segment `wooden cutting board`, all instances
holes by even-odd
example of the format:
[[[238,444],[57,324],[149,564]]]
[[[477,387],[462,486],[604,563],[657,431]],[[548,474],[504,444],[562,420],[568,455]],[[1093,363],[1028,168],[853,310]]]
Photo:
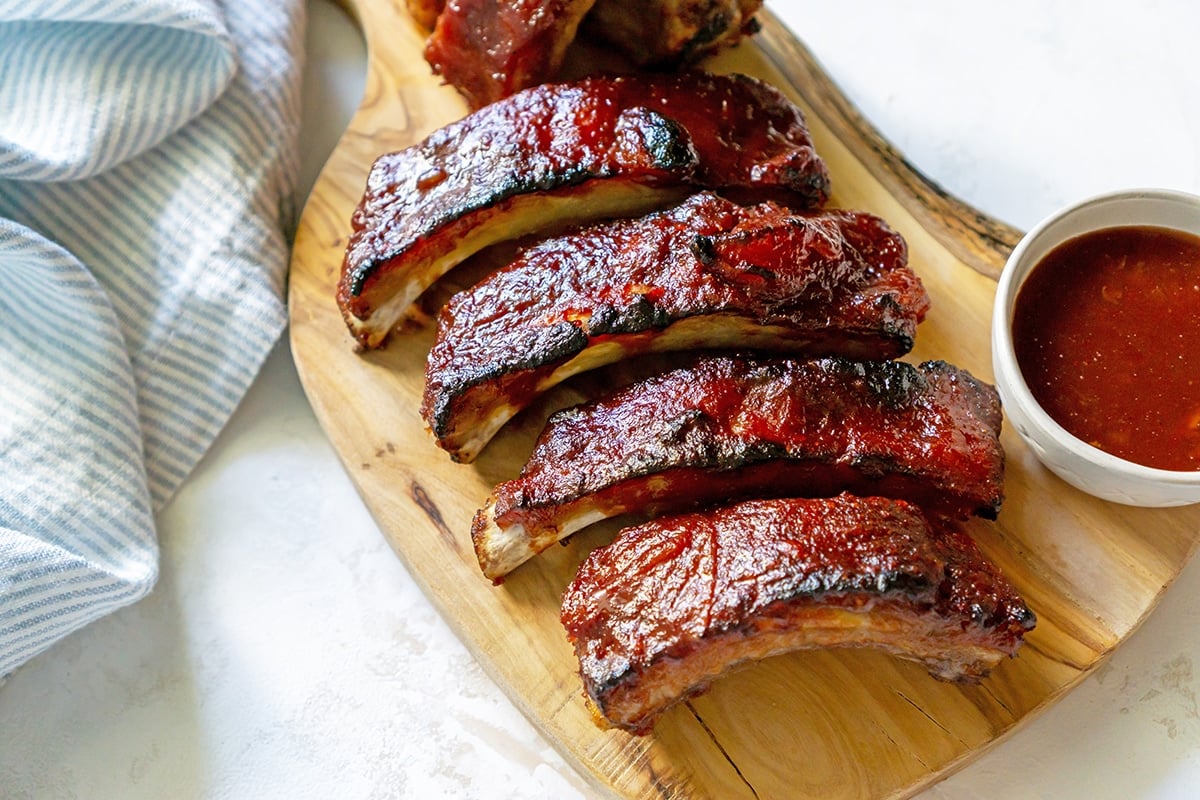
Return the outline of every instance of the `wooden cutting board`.
[[[753,798],[892,798],[909,796],[952,772],[1055,701],[1076,684],[1139,625],[1180,571],[1200,538],[1200,507],[1153,511],[1106,504],[1072,489],[1041,467],[1010,430],[1003,437],[1008,453],[1007,502],[997,523],[974,522],[972,533],[1019,587],[1040,621],[1019,655],[978,686],[938,683],[915,665],[866,651],[805,652],[779,657],[744,668],[717,683],[709,693],[669,712],[648,738],[597,730],[585,709],[570,648],[558,623],[559,597],[584,554],[612,534],[611,527],[587,532],[520,569],[499,589],[481,577],[469,543],[469,520],[495,483],[516,476],[548,411],[586,397],[598,382],[586,379],[561,389],[509,426],[474,465],[455,465],[433,443],[418,415],[424,360],[433,338],[431,329],[395,336],[385,351],[356,355],[333,298],[351,215],[374,157],[404,147],[466,112],[457,94],[434,79],[421,56],[423,37],[397,0],[347,0],[367,36],[369,71],[363,103],[322,173],[303,213],[295,243],[290,282],[291,343],[301,379],[318,418],[380,526],[422,587],[492,677],[571,762],[598,787],[620,797]],[[934,309],[920,330],[913,359],[944,358],[990,381],[989,331],[994,279],[1019,233],[962,204],[922,178],[857,114],[798,41],[767,12],[759,36],[709,65],[716,71],[742,71],[771,81],[801,102],[834,181],[833,205],[869,210],[884,217],[908,239],[912,263],[930,291]]]

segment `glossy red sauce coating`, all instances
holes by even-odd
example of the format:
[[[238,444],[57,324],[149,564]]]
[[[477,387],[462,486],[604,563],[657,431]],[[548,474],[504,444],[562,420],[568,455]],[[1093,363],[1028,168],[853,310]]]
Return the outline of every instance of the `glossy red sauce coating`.
[[[692,349],[728,340],[731,321],[750,326],[771,326],[778,331],[753,346],[809,355],[841,354],[859,358],[893,358],[907,353],[930,301],[917,275],[908,267],[905,241],[878,218],[862,212],[832,211],[799,214],[770,202],[747,208],[709,193],[700,193],[670,211],[594,227],[543,242],[525,251],[515,262],[451,299],[440,312],[437,339],[428,358],[422,414],[439,439],[456,426],[452,418],[486,413],[485,403],[472,397],[501,398],[518,409],[530,401],[540,380],[595,343],[619,342],[625,356],[654,345],[655,334],[681,319],[709,316],[711,337],[684,343]]]
[[[1059,246],[1036,265],[1019,291],[1014,311],[1013,338],[1018,365],[1033,395],[1046,412],[1073,435],[1109,453],[1149,467],[1185,471],[1200,470],[1200,237],[1164,228],[1127,226],[1086,233]]]
[[[574,38],[579,23],[594,4],[596,0],[521,0],[517,2],[497,2],[493,0],[451,0],[437,18],[436,26],[426,45],[425,56],[435,73],[443,76],[465,96],[473,108],[478,108],[532,85],[551,80],[561,65],[567,47]]]
[[[893,494],[947,513],[995,517],[1003,500],[1004,453],[999,441],[1001,414],[994,388],[945,363],[857,362],[834,358],[810,360],[713,357],[630,386],[602,400],[559,412],[550,418],[520,476],[495,488],[495,519],[499,525],[518,520],[532,533],[555,528],[566,511],[582,506],[618,512],[644,510],[675,511],[746,496],[821,495],[848,490],[863,494]]]
[[[362,319],[392,294],[375,295],[371,288],[404,267],[454,250],[459,239],[477,227],[504,218],[507,202],[518,196],[550,193],[568,197],[593,180],[623,182],[659,187],[735,187],[784,192],[796,206],[818,206],[828,197],[829,179],[825,165],[817,155],[800,109],[777,90],[753,78],[692,72],[675,75],[584,79],[573,83],[539,85],[488,106],[438,130],[417,145],[377,158],[354,216],[337,296],[344,313]],[[589,222],[586,203],[580,204],[577,222]]]
[[[926,629],[940,630],[947,640],[930,646],[916,631],[906,640],[914,656],[927,646],[942,654],[954,637],[963,637],[973,645],[1012,655],[1036,619],[1012,586],[961,529],[943,521],[931,521],[916,507],[902,501],[841,495],[833,498],[751,501],[707,512],[664,518],[623,530],[610,544],[590,552],[564,595],[561,619],[576,652],[587,692],[603,711],[609,695],[623,684],[644,680],[652,665],[665,659],[684,660],[703,649],[709,640],[738,631],[747,636],[785,624],[803,626],[805,617],[788,618],[785,610],[793,605],[828,606],[856,609],[867,615],[874,604],[885,601],[908,609],[913,618],[926,618]],[[970,676],[972,656],[964,656],[961,668]],[[709,669],[696,680],[714,677]]]

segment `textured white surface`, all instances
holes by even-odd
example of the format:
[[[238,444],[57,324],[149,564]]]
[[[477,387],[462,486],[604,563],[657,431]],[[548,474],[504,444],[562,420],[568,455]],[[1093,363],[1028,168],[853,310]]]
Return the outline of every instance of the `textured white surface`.
[[[591,792],[483,674],[414,585],[368,516],[310,412],[285,346],[279,347],[209,456],[160,518],[163,578],[150,598],[88,627],[19,670],[0,691],[0,798],[440,798],[592,798]],[[777,0],[774,4],[866,115],[922,170],[968,201],[1023,228],[1068,200],[1122,186],[1155,184],[1200,193],[1200,58],[1194,44],[1200,8],[1189,2],[1023,2],[1006,4],[841,2],[822,5]],[[921,800],[989,800],[1003,798],[1180,800],[1200,795],[1200,709],[1193,663],[1200,662],[1200,565],[1191,564],[1141,630],[1074,693],[964,770],[926,793]],[[306,186],[358,100],[364,54],[350,24],[325,0],[312,0],[306,94]]]

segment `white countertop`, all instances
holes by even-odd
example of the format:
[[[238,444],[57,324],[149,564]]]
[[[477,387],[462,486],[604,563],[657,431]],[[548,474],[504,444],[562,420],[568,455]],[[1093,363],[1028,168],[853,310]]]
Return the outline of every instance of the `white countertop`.
[[[0,798],[590,798],[596,795],[483,674],[392,554],[317,425],[297,379],[286,344],[281,344],[213,449],[159,520],[161,579],[151,597],[92,625],[20,668],[0,690]],[[903,3],[774,1],[773,7],[805,41],[863,113],[926,174],[978,208],[1023,228],[1068,201],[1109,189],[1152,184],[1200,193],[1200,6],[1189,0],[1130,2]],[[1200,661],[1200,564],[1191,563],[1142,628],[1073,693],[967,767],[921,796],[923,800],[1030,798],[1079,800],[1200,797],[1200,703],[1194,665]],[[305,186],[309,185],[358,100],[364,66],[363,46],[348,20],[326,0],[310,0],[309,60],[305,92]]]

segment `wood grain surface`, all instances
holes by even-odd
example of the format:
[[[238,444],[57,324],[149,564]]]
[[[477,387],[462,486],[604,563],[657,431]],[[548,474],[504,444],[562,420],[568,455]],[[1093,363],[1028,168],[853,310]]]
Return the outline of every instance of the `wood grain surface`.
[[[397,0],[346,0],[366,35],[369,69],[364,100],[310,195],[296,238],[290,278],[291,342],[299,374],[314,410],[380,527],[423,588],[490,675],[573,764],[598,787],[620,798],[893,798],[910,796],[961,766],[1072,688],[1139,625],[1191,555],[1200,536],[1200,509],[1139,509],[1105,503],[1074,490],[1044,469],[1009,429],[1003,439],[1008,454],[1007,501],[997,523],[972,522],[971,531],[1022,592],[1040,620],[1020,654],[975,687],[940,683],[912,664],[867,651],[802,652],[748,666],[716,683],[710,692],[667,713],[651,736],[639,738],[595,728],[584,706],[575,663],[558,620],[559,596],[586,552],[612,535],[612,527],[598,526],[524,566],[497,589],[481,576],[467,536],[471,517],[495,483],[516,476],[548,412],[589,396],[604,380],[595,376],[561,387],[511,423],[473,465],[455,465],[433,443],[418,414],[424,361],[433,338],[432,328],[395,336],[385,350],[357,355],[333,298],[351,215],[375,156],[417,142],[435,128],[466,113],[460,97],[433,77],[421,56],[423,36]],[[995,277],[1019,233],[947,195],[916,172],[846,101],[795,37],[766,12],[756,39],[710,62],[710,69],[750,73],[773,82],[802,104],[835,183],[832,205],[869,210],[887,219],[908,241],[912,263],[930,291],[934,308],[920,329],[912,359],[943,358],[992,380],[988,336]],[[463,280],[452,275],[432,292],[434,303]]]

